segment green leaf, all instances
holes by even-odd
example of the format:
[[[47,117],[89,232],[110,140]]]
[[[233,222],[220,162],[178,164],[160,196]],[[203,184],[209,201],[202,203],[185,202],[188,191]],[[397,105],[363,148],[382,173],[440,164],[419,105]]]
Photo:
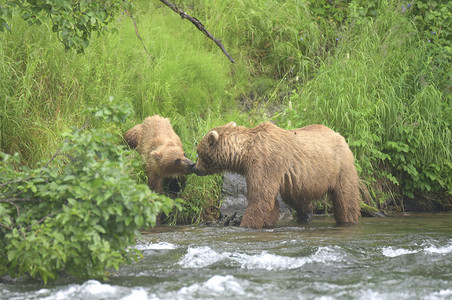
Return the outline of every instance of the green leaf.
[[[134,221],[137,226],[137,227],[141,227],[143,224],[143,219],[142,215],[135,215],[134,220]]]
[[[101,226],[99,225],[94,225],[93,228],[97,231],[101,233],[106,233],[105,229]]]

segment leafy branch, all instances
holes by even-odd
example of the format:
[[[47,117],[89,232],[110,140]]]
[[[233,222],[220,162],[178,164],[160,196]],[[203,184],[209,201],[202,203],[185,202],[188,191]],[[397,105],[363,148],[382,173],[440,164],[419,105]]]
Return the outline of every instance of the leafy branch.
[[[58,39],[64,46],[66,50],[74,49],[78,52],[83,52],[85,48],[89,45],[89,41],[93,32],[101,33],[109,29],[106,27],[114,20],[116,15],[119,11],[123,11],[132,19],[136,34],[148,56],[152,58],[141,37],[138,30],[136,21],[131,12],[134,6],[131,0],[98,1],[82,0],[72,1],[50,0],[43,2],[39,1],[21,0],[6,0],[4,4],[0,5],[0,31],[12,30],[5,19],[11,18],[13,9],[18,8],[22,15],[22,18],[31,25],[38,25],[42,24],[44,18],[50,19],[52,23],[52,29],[56,34]],[[165,0],[159,0],[164,4],[177,13],[184,19],[188,19],[202,32],[209,38],[214,41],[231,62],[234,63],[232,56],[227,52],[220,39],[215,38],[204,26],[200,21],[184,12],[182,9]]]
[[[21,202],[37,202],[41,201],[39,199],[27,198],[18,198],[12,197],[14,198],[8,198],[0,199],[0,203],[4,203]]]

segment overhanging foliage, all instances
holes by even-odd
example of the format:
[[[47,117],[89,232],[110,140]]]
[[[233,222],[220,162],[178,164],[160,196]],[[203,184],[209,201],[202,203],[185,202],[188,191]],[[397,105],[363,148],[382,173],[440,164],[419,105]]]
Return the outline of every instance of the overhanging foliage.
[[[15,168],[20,164],[19,155],[9,155],[1,153],[0,171],[2,178],[0,185],[0,275],[7,273],[14,277],[26,275],[46,281],[55,278],[58,272],[64,271],[76,276],[103,277],[108,275],[108,270],[139,256],[137,252],[128,252],[127,247],[134,243],[140,228],[155,225],[157,213],[162,210],[167,213],[171,209],[173,201],[150,191],[146,185],[136,183],[128,174],[135,160],[128,160],[123,146],[119,146],[114,135],[105,131],[93,128],[87,129],[74,129],[65,134],[66,139],[50,161],[43,166],[35,169],[25,167]],[[95,118],[115,122],[124,121],[130,114],[130,107],[117,103],[110,103],[93,113]]]

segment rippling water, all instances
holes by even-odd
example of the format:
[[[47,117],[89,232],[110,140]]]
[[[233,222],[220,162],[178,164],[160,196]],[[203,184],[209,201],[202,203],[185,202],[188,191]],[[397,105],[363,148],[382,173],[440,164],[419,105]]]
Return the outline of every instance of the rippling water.
[[[422,214],[383,218],[363,218],[360,225],[349,227],[336,227],[333,218],[315,217],[311,224],[303,225],[292,222],[279,224],[275,229],[247,230],[235,227],[208,227],[198,226],[176,227],[159,227],[144,235],[142,240],[134,247],[143,252],[143,259],[132,265],[122,267],[107,283],[94,280],[78,280],[66,277],[45,286],[35,282],[23,281],[0,283],[0,299],[214,299],[434,299],[452,299],[452,213],[439,214]]]

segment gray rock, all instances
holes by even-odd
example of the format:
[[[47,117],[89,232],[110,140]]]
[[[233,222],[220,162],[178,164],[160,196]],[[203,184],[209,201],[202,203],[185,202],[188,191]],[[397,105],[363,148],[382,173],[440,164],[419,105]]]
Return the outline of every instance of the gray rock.
[[[222,200],[220,210],[220,222],[227,226],[238,226],[240,223],[246,207],[248,203],[247,200],[247,191],[246,180],[244,176],[228,172],[224,172],[223,175]],[[293,216],[291,209],[282,201],[280,196],[278,195],[280,210],[279,220],[292,220]]]

